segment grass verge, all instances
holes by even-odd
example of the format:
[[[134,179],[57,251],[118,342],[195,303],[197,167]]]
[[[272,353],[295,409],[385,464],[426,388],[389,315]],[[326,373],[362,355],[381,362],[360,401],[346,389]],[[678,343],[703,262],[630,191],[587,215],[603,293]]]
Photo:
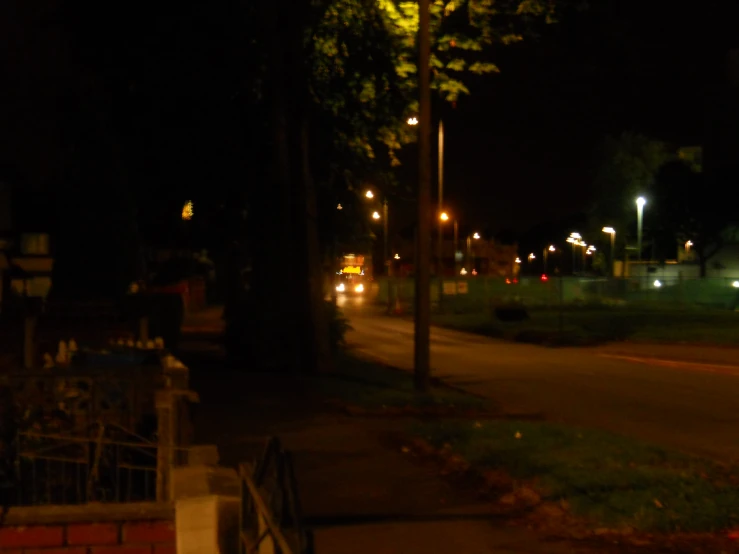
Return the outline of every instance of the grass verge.
[[[639,531],[660,532],[714,532],[731,528],[739,524],[739,477],[730,469],[708,461],[669,451],[621,436],[599,431],[579,429],[547,423],[491,420],[478,422],[444,421],[417,423],[411,431],[436,447],[448,444],[477,470],[504,470],[515,480],[532,482],[545,500],[566,501],[574,515],[585,517],[595,525],[616,528],[629,527]]]
[[[723,345],[739,345],[739,313],[715,310],[649,309],[636,309],[629,307],[593,307],[566,307],[561,313],[558,309],[540,308],[528,308],[529,319],[518,322],[502,322],[493,315],[485,313],[457,314],[438,314],[434,316],[434,323],[440,326],[513,341],[557,345],[589,345],[612,341],[629,340],[647,342],[697,343]]]
[[[341,353],[338,357],[335,373],[323,376],[318,384],[321,395],[329,400],[366,409],[407,408],[411,410],[449,412],[460,411],[492,413],[492,409],[489,401],[461,392],[439,383],[433,383],[430,392],[426,394],[418,393],[414,390],[412,374],[371,360],[345,353]]]

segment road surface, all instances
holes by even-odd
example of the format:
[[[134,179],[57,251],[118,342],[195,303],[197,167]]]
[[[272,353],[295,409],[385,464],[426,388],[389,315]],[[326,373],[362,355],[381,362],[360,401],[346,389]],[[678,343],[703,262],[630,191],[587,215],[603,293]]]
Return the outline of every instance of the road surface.
[[[510,343],[454,331],[434,328],[432,332],[432,373],[453,385],[492,399],[508,412],[524,414],[541,414],[549,420],[588,427],[597,427],[685,451],[726,461],[739,460],[739,350],[686,347],[615,346],[596,348],[552,348]],[[407,320],[382,316],[367,307],[345,306],[345,313],[353,329],[347,337],[349,345],[366,354],[403,369],[412,369],[413,323]]]

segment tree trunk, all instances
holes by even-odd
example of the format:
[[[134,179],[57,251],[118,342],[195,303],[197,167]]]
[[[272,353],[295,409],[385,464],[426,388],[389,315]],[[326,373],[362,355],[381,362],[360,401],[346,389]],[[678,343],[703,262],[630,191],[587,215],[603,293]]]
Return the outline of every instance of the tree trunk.
[[[310,372],[327,372],[333,369],[333,357],[331,352],[325,295],[323,266],[318,231],[318,213],[316,191],[312,176],[309,159],[310,146],[309,123],[307,115],[303,113],[301,123],[295,126],[298,134],[296,144],[299,148],[300,162],[300,177],[297,181],[299,189],[296,195],[300,202],[296,207],[298,224],[302,227],[303,266],[307,269],[304,308],[306,331],[303,335],[306,339],[306,353],[304,370]]]

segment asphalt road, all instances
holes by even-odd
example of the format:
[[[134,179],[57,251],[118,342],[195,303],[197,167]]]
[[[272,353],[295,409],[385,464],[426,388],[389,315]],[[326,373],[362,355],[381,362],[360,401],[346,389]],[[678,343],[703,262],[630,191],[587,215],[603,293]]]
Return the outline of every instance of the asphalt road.
[[[739,350],[686,347],[615,346],[596,348],[552,348],[509,343],[454,331],[434,328],[432,332],[432,373],[451,384],[490,398],[510,413],[541,414],[549,420],[587,427],[596,427],[639,438],[665,446],[726,461],[739,459]],[[353,329],[346,338],[351,346],[364,353],[403,369],[412,369],[413,325],[411,321],[379,315],[375,311],[352,300],[343,307]]]

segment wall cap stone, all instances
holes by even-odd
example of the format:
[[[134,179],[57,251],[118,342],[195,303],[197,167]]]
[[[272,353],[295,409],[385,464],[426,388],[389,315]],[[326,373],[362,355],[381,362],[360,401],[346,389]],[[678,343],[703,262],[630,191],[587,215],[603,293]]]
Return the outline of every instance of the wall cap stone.
[[[55,505],[20,507],[11,507],[8,512],[3,522],[3,526],[21,526],[44,525],[76,523],[122,522],[142,520],[148,521],[155,520],[174,521],[175,513],[174,504],[170,502],[143,502],[139,503],[93,503],[81,505]]]

